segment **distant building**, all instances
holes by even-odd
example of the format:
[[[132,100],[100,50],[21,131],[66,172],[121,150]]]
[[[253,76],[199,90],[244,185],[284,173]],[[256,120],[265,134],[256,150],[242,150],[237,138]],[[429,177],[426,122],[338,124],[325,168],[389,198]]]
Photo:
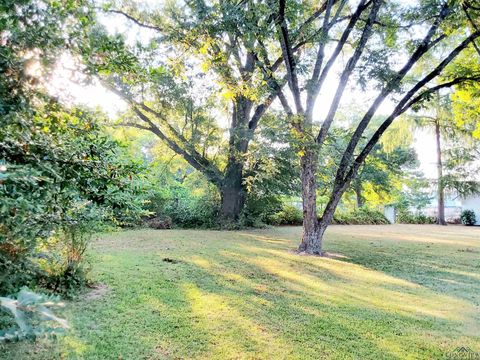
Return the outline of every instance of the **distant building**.
[[[448,223],[460,223],[460,217],[463,210],[474,210],[476,221],[476,225],[480,225],[480,193],[468,195],[463,197],[454,192],[446,192],[445,197],[445,218]],[[432,193],[430,202],[425,208],[419,209],[410,206],[409,211],[414,214],[421,214],[433,217],[437,217],[438,213],[438,208],[437,197],[435,193]],[[395,205],[388,205],[384,207],[384,214],[391,223],[396,223],[397,213]]]
[[[462,211],[465,210],[472,210],[475,212],[476,224],[476,225],[480,225],[480,194],[474,194],[465,197],[461,199],[461,203]]]
[[[460,216],[463,209],[461,199],[456,192],[451,192],[445,191],[445,220],[449,223],[460,223]],[[432,197],[430,202],[425,208],[420,211],[424,215],[437,218],[438,214],[438,198],[436,192],[432,192]],[[409,209],[414,213],[415,213],[414,209]]]

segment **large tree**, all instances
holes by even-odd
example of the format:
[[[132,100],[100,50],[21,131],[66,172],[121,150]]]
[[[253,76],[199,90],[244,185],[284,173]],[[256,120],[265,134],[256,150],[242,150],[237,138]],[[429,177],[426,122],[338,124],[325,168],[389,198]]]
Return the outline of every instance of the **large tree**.
[[[94,73],[101,78],[104,84],[129,103],[136,120],[126,122],[131,126],[153,132],[175,152],[183,157],[192,167],[201,172],[220,190],[222,201],[222,215],[225,220],[237,221],[244,206],[246,195],[246,164],[250,147],[262,117],[277,97],[282,97],[281,91],[285,80],[272,78],[282,65],[282,53],[276,50],[267,57],[268,51],[275,39],[274,30],[271,26],[273,14],[268,3],[248,1],[197,1],[182,3],[167,3],[161,8],[145,10],[131,5],[114,4],[99,10],[125,19],[131,24],[150,31],[152,38],[148,46],[128,45],[121,37],[108,35],[95,27],[91,34],[91,42],[84,50],[84,56]],[[204,104],[197,98],[208,97],[214,104],[216,115],[222,110],[222,104],[226,103],[229,115],[228,140],[226,147],[217,148],[214,156],[207,151],[201,151],[202,145],[179,124],[178,117],[186,118],[192,109],[204,109]],[[324,5],[298,26],[298,34],[292,47],[292,52],[299,52],[310,40],[301,34],[326,10]],[[204,141],[209,141],[204,128],[202,134]],[[219,160],[218,152],[224,160]],[[203,79],[203,86],[198,85]]]
[[[291,107],[285,98],[282,102],[301,141],[300,150],[303,192],[304,234],[299,250],[312,254],[322,254],[322,240],[325,230],[331,222],[337,205],[380,138],[396,118],[441,89],[467,82],[478,82],[480,74],[475,72],[467,74],[446,73],[446,69],[463,51],[472,47],[480,34],[478,27],[479,9],[468,1],[456,1],[434,0],[408,4],[397,1],[386,2],[379,0],[342,1],[324,0],[322,15],[315,19],[315,33],[320,34],[309,50],[299,55],[295,53],[294,40],[299,16],[310,17],[316,10],[308,11],[306,4],[280,0],[271,5],[275,10],[274,19],[293,105]],[[315,174],[319,165],[318,155],[327,138],[349,84],[355,79],[360,84],[365,84],[375,96],[361,119],[352,129],[350,138],[342,153],[329,199],[321,218],[317,220]],[[330,102],[322,101],[319,105],[327,110],[319,129],[313,124],[316,100],[328,75],[335,68],[339,68],[342,53],[348,53],[349,57],[341,69],[333,98]],[[380,125],[374,126],[370,122],[381,106],[388,98],[393,104],[393,108]],[[439,51],[442,44],[439,62],[423,63],[427,54]],[[366,141],[362,141],[368,127],[372,135]],[[436,85],[430,85],[437,79]]]

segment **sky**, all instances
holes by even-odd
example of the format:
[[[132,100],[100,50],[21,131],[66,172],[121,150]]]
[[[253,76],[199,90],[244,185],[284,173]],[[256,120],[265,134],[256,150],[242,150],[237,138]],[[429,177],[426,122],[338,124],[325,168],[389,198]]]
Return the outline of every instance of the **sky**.
[[[114,94],[102,87],[97,80],[90,84],[84,84],[78,83],[78,72],[79,68],[71,56],[64,54],[60,60],[48,87],[51,92],[70,102],[100,108],[108,114],[112,119],[128,108],[127,104]],[[417,130],[414,139],[414,146],[420,162],[420,168],[428,179],[436,179],[436,168],[435,141],[433,132],[426,130]],[[107,14],[109,15],[100,15],[100,20],[112,34],[118,32],[125,34],[128,42],[133,43],[138,40],[147,41],[153,36],[153,32],[131,24],[120,15]],[[314,111],[314,119],[321,121],[326,114],[337,85],[337,76],[340,68],[333,70],[325,83]],[[351,88],[346,91],[343,99],[354,99],[357,104],[370,104],[377,92],[361,91]],[[386,101],[378,111],[378,115],[390,113],[394,105],[391,101]],[[219,126],[226,127],[227,118],[224,118]]]

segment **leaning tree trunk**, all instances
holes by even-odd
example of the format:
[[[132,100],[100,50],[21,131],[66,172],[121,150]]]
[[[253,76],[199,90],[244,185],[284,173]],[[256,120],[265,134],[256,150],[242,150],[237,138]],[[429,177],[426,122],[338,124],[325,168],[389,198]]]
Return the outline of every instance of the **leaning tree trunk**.
[[[351,182],[347,180],[339,180],[338,182],[336,181],[331,195],[321,217],[318,222],[318,233],[320,245],[322,243],[324,234],[329,225],[332,223],[336,209],[342,197]]]
[[[437,224],[442,225],[446,225],[445,216],[445,202],[444,191],[442,162],[441,147],[441,138],[440,125],[438,119],[435,123],[436,148],[437,156],[437,172],[438,182],[437,186],[438,206],[438,215]]]
[[[302,187],[303,209],[303,232],[302,241],[297,251],[315,255],[322,255],[322,244],[321,239],[323,234],[321,234],[317,217],[316,202],[316,177],[315,177],[318,161],[314,151],[307,149],[301,159],[301,175]]]

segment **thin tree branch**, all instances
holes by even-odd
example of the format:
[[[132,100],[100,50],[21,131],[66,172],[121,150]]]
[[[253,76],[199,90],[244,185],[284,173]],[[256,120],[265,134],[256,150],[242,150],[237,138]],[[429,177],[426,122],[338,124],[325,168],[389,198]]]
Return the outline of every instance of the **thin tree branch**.
[[[356,24],[360,19],[362,14],[368,7],[372,2],[371,0],[367,2],[362,0],[359,4],[355,12],[351,17],[349,22],[346,27],[333,52],[322,71],[321,74],[312,87],[311,93],[313,94],[311,96],[314,100],[322,88],[324,82],[330,71],[333,65],[336,61],[339,55],[347,42],[350,35]],[[309,106],[313,108],[313,104]]]
[[[332,10],[333,0],[327,0],[327,5],[322,25],[320,31],[321,34],[319,43],[314,67],[312,75],[309,81],[309,85],[307,90],[306,113],[306,121],[311,124],[312,117],[313,105],[315,101],[314,96],[315,90],[315,86],[324,60],[325,54],[325,47],[328,41],[327,40],[329,29],[329,21],[331,10]]]
[[[468,7],[467,3],[464,3],[462,7],[466,16],[472,27],[476,32],[480,31],[478,27],[470,15],[468,11]],[[478,55],[480,56],[480,49],[474,40],[473,45]]]
[[[116,126],[127,127],[131,127],[143,130],[150,131],[152,130],[151,127],[144,126],[136,123],[128,122],[123,122],[115,125]]]
[[[144,23],[133,16],[121,10],[115,9],[107,9],[107,10],[100,8],[96,8],[98,9],[108,13],[112,13],[121,15],[133,22],[137,25],[141,27],[161,32],[164,30],[159,27],[154,25]]]

